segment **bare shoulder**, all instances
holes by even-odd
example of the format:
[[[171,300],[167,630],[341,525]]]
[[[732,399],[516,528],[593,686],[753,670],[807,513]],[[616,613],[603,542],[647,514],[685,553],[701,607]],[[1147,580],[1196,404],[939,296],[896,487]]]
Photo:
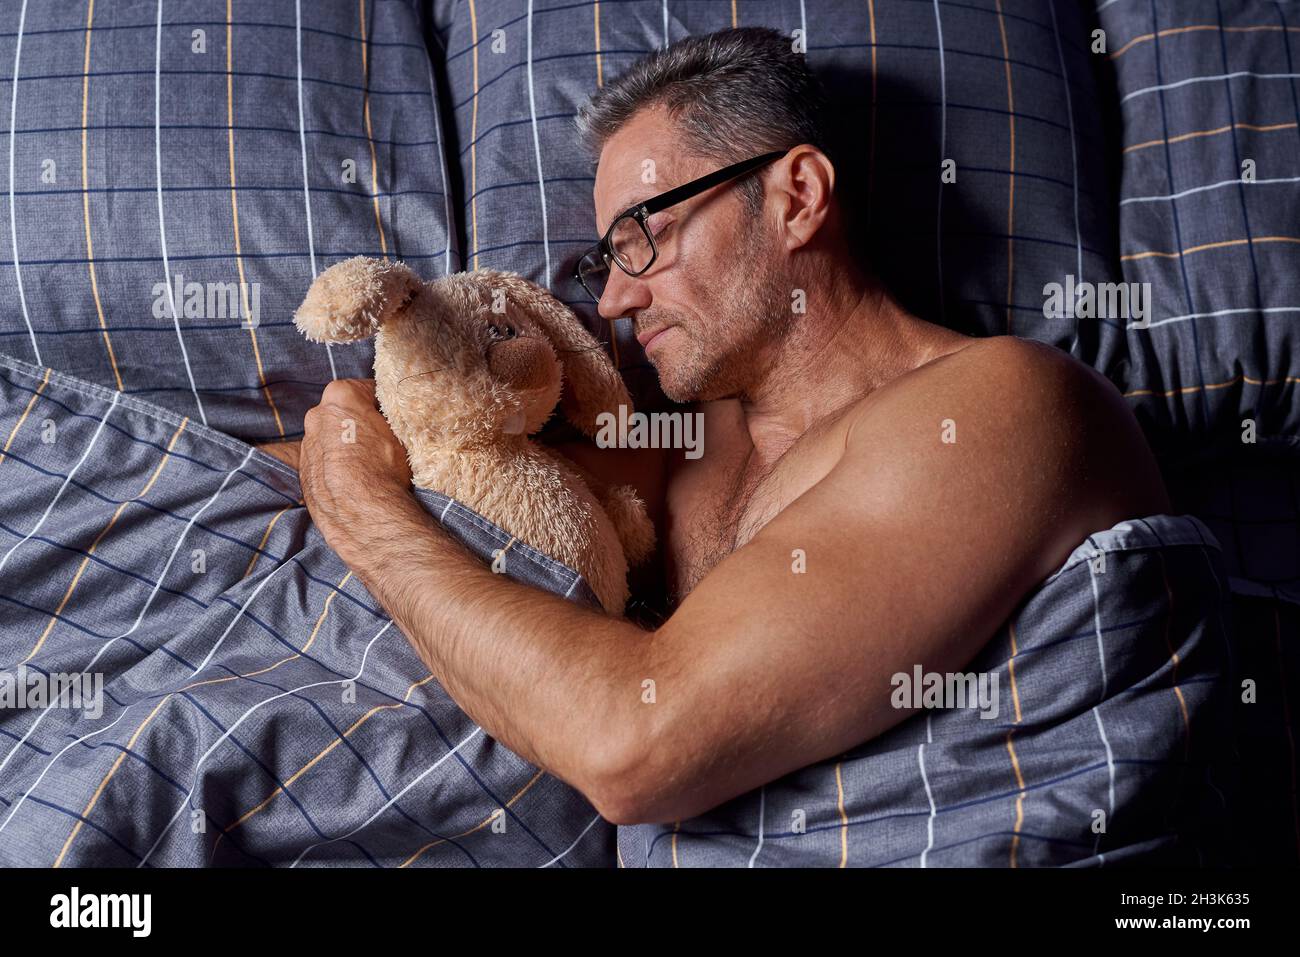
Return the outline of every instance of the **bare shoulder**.
[[[1100,373],[1054,346],[1012,336],[979,339],[888,383],[858,408],[847,431],[844,464],[866,466],[868,495],[897,509],[913,508],[918,498],[930,498],[927,507],[953,511],[976,533],[1012,528],[1031,539],[1036,536],[1053,556],[1092,532],[1125,520],[1171,510],[1156,461],[1137,422],[1118,390]]]
[[[1103,375],[1054,346],[1013,336],[998,336],[977,340],[890,382],[860,406],[855,424],[860,431],[880,437],[881,431],[898,433],[895,427],[905,422],[910,427],[939,418],[944,424],[945,445],[959,443],[964,426],[983,442],[996,438],[1037,455],[1056,456],[1069,448],[1084,449],[1091,454],[1104,453],[1110,448],[1132,451],[1133,444],[1150,453],[1139,426],[1118,390]]]
[[[890,383],[888,387],[896,392],[894,398],[909,402],[917,400],[937,387],[946,392],[948,388],[965,397],[968,405],[992,404],[998,408],[1019,407],[1042,412],[1041,403],[1055,403],[1073,398],[1123,403],[1122,397],[1110,382],[1098,372],[1062,350],[1039,341],[1007,335],[973,339],[969,345],[941,357]]]

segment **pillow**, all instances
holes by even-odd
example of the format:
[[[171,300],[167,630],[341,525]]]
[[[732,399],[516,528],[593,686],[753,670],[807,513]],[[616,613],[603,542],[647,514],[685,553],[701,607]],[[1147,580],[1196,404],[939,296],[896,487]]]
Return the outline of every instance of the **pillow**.
[[[589,95],[665,42],[741,24],[805,32],[809,65],[825,82],[840,122],[836,144],[846,200],[863,229],[873,264],[907,305],[923,317],[975,334],[1012,333],[1048,341],[1101,368],[1120,368],[1124,341],[1120,325],[1044,316],[1044,286],[1068,276],[1102,283],[1118,278],[1106,171],[1086,33],[1077,5],[1059,0],[1050,4],[835,0],[816,3],[576,3],[522,11],[510,0],[477,0],[471,7],[435,1],[446,35],[442,63],[455,114],[447,123],[448,155],[458,157],[463,180],[466,264],[515,270],[555,292],[594,325],[637,392],[655,380],[625,318],[607,326],[570,276],[575,258],[595,240],[591,165],[576,141],[572,116]],[[941,185],[941,160],[956,161],[956,183]]]
[[[307,343],[290,322],[313,277],[334,262],[358,254],[403,258],[428,279],[457,267],[460,259],[447,227],[448,196],[434,83],[415,5],[382,0],[226,4],[215,0],[177,0],[164,4],[9,4],[0,50],[12,151],[3,204],[5,267],[0,270],[0,351],[149,400],[249,442],[300,436],[303,416],[332,377],[370,376],[372,347],[337,348]]]
[[[1300,187],[1300,6],[1248,0],[1117,0],[1098,7],[1122,126],[1122,176],[1119,209],[1121,260],[1125,281],[1150,284],[1153,310],[1149,329],[1129,329],[1127,396],[1162,460],[1176,503],[1204,518],[1223,544],[1232,587],[1238,594],[1300,602],[1300,553],[1297,484],[1300,480]],[[1243,606],[1243,621],[1258,618]]]
[[[1119,206],[1121,262],[1126,282],[1150,283],[1153,312],[1149,329],[1130,330],[1130,395],[1151,432],[1174,433],[1191,446],[1242,446],[1242,418],[1253,419],[1261,443],[1300,432],[1297,367],[1300,350],[1300,7],[1250,0],[1120,0],[1099,7],[1123,123],[1122,179]]]

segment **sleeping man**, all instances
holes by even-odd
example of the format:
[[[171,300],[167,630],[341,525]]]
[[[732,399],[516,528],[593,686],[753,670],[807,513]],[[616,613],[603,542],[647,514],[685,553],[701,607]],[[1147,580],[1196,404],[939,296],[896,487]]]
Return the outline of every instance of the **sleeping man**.
[[[1154,458],[1124,400],[1107,379],[1056,348],[1009,336],[973,339],[910,315],[853,258],[825,139],[821,90],[788,39],[771,30],[744,29],[685,39],[650,56],[596,94],[578,120],[597,167],[592,200],[602,241],[582,262],[579,276],[605,318],[629,317],[667,396],[703,413],[704,452],[565,447],[605,480],[636,484],[656,520],[669,599],[666,617],[653,628],[609,616],[497,575],[450,538],[412,495],[405,454],[376,407],[370,380],[334,381],[308,415],[298,461],[304,498],[323,535],[402,629],[438,680],[483,729],[520,756],[578,788],[611,823],[680,821],[872,738],[914,713],[891,703],[893,674],[955,671],[970,661],[1027,595],[1094,531],[1171,509]],[[347,419],[355,420],[355,443],[340,440]]]

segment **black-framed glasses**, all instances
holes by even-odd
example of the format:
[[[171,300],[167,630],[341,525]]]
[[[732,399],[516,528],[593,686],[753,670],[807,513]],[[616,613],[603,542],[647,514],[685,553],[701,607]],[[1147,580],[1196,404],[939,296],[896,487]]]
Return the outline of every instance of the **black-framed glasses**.
[[[573,275],[595,302],[599,303],[606,286],[611,261],[630,276],[639,276],[652,266],[658,255],[657,245],[646,223],[649,216],[693,197],[717,185],[737,178],[784,156],[790,150],[776,150],[730,165],[662,193],[624,211],[616,217],[602,238],[579,258]]]

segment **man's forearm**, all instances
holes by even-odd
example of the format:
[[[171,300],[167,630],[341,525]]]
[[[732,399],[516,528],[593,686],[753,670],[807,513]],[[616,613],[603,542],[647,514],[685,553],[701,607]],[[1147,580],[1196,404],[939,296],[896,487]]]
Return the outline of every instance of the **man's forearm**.
[[[652,714],[641,702],[641,683],[647,676],[652,633],[494,573],[447,534],[410,494],[359,503],[351,542],[339,547],[340,554],[406,635],[421,658],[454,699],[484,730],[521,756],[582,790],[599,807],[605,784],[617,777],[638,742],[645,741]]]

